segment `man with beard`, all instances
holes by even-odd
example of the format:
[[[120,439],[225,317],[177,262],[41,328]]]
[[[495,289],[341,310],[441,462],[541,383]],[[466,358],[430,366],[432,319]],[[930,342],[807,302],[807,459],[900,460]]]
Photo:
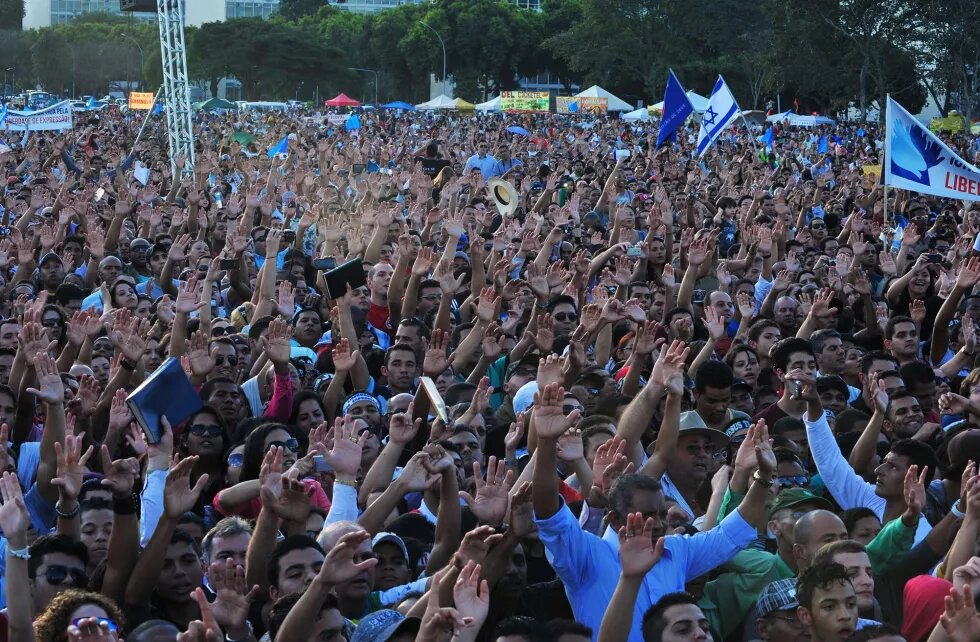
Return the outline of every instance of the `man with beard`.
[[[683,590],[685,582],[701,576],[728,560],[757,537],[757,533],[765,528],[766,516],[765,505],[776,469],[776,461],[764,426],[755,426],[749,431],[759,468],[743,502],[715,528],[694,538],[683,535],[670,535],[664,538],[663,549],[669,552],[636,578],[627,579],[627,589],[617,571],[624,568],[611,538],[621,529],[629,535],[629,527],[645,521],[641,532],[632,534],[651,548],[665,532],[666,498],[660,483],[646,476],[629,474],[618,477],[609,493],[609,540],[585,532],[559,494],[559,479],[555,472],[557,464],[557,439],[578,421],[578,411],[564,417],[561,406],[565,391],[555,384],[549,384],[536,396],[533,419],[538,438],[537,461],[533,475],[532,498],[538,534],[552,558],[552,564],[564,585],[577,620],[597,631],[615,592],[623,613],[633,615],[624,618],[631,642],[639,642],[642,638],[639,624],[644,613],[664,595]]]

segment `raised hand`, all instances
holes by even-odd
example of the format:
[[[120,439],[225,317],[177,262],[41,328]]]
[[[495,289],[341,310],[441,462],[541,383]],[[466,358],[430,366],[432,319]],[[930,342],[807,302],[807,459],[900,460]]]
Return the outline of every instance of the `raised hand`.
[[[312,492],[308,493],[303,483],[297,479],[288,477],[282,472],[283,451],[282,447],[275,447],[268,450],[264,456],[260,471],[260,495],[263,507],[271,511],[279,518],[288,521],[304,523],[310,512],[310,497]]]
[[[654,524],[653,518],[643,519],[643,513],[632,513],[627,515],[627,523],[619,529],[620,557],[623,576],[630,578],[642,578],[659,562],[663,553],[665,540],[662,536],[654,542],[653,538]]]
[[[951,642],[974,642],[980,638],[980,615],[977,611],[972,591],[969,585],[964,585],[959,591],[955,586],[950,589],[949,596],[945,598],[945,610],[940,619],[941,626]]]
[[[338,480],[345,478],[353,481],[359,470],[362,456],[362,450],[369,435],[366,431],[358,437],[357,430],[357,422],[349,416],[335,418],[333,432],[333,448],[324,454],[325,459],[336,472]]]
[[[471,620],[469,624],[465,625],[460,633],[464,636],[470,635],[474,638],[487,617],[489,611],[490,595],[489,585],[485,579],[481,580],[481,565],[469,560],[460,572],[453,591],[454,603],[460,616]]]
[[[64,402],[64,385],[60,376],[54,359],[46,352],[39,352],[34,355],[34,363],[38,380],[39,388],[27,388],[26,391],[48,404],[58,404]]]
[[[924,466],[920,475],[917,465],[910,465],[904,479],[904,488],[903,492],[907,507],[907,512],[911,518],[916,519],[921,514],[926,502],[926,490],[925,486],[928,473],[928,466]]]
[[[270,323],[267,331],[264,337],[264,350],[270,361],[274,364],[288,366],[288,362],[290,357],[292,330],[288,322],[280,318],[276,318]]]
[[[584,460],[584,445],[581,431],[573,427],[559,438],[557,444],[558,448],[557,455],[562,461],[569,462]]]
[[[370,540],[370,533],[364,530],[360,530],[343,535],[326,556],[316,579],[327,586],[334,586],[348,581],[376,565],[378,561],[375,557],[359,562],[355,562],[355,556],[359,547],[365,542]]]
[[[777,464],[776,457],[774,453],[768,429],[764,420],[760,420],[754,425],[753,440],[753,446],[756,462],[760,475],[767,479],[775,475]],[[745,440],[748,441],[748,435]]]
[[[101,450],[103,477],[100,485],[112,491],[113,496],[122,499],[131,496],[135,482],[135,476],[139,474],[139,461],[135,458],[112,460],[107,446],[103,444]]]
[[[562,411],[562,404],[565,392],[564,388],[554,384],[548,384],[544,389],[535,393],[533,413],[535,431],[540,438],[556,440],[580,419],[581,413],[575,409],[570,415],[565,416]]]
[[[80,618],[75,620],[67,627],[66,634],[68,642],[119,642],[118,631],[114,630],[110,630],[108,623],[103,621],[96,617]]]
[[[209,570],[208,579],[209,586],[216,594],[216,598],[211,607],[215,619],[231,639],[244,639],[248,634],[246,623],[251,603],[258,594],[260,587],[256,585],[251,588],[247,585],[244,566],[235,564],[234,559],[228,558],[223,561],[212,563]]]
[[[188,314],[201,308],[209,304],[207,301],[198,301],[197,286],[197,277],[191,274],[185,282],[178,284],[178,294],[175,303],[175,313]]]
[[[439,376],[449,368],[451,362],[448,351],[451,335],[437,328],[432,331],[430,340],[424,354],[423,367],[423,374],[434,378]]]
[[[16,473],[4,472],[0,480],[0,499],[2,499],[2,506],[0,506],[0,528],[8,539],[12,539],[16,535],[22,538],[26,538],[26,534],[32,524],[24,502],[22,490]]]
[[[403,447],[412,442],[415,438],[421,426],[422,420],[421,418],[412,421],[414,407],[411,403],[404,413],[397,413],[392,416],[389,422],[389,438],[390,442]]]
[[[188,341],[187,354],[187,359],[191,369],[192,374],[200,378],[205,378],[216,366],[215,361],[209,350],[209,338],[200,330],[193,333]]]
[[[507,515],[508,495],[515,481],[515,475],[513,470],[508,470],[502,461],[498,463],[496,457],[491,456],[488,461],[486,481],[484,481],[479,461],[473,462],[474,478],[476,482],[476,494],[475,498],[465,491],[459,491],[459,497],[465,501],[473,513],[481,522],[497,526],[502,524]]]
[[[659,385],[672,394],[679,395],[683,393],[683,380],[684,368],[690,349],[683,341],[675,340],[667,348],[661,351],[651,373],[650,382],[654,384]],[[708,307],[706,311],[712,308]]]
[[[191,474],[194,464],[198,461],[198,456],[188,456],[171,467],[167,475],[164,491],[164,513],[168,519],[177,520],[184,513],[193,509],[208,481],[209,476],[206,472],[200,476],[195,484],[191,484]]]

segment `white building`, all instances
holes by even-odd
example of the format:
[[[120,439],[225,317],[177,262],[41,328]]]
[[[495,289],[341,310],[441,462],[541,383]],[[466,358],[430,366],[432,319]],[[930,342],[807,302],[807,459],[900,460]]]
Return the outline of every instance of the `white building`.
[[[135,20],[157,21],[155,13],[123,12],[119,10],[120,4],[119,0],[26,0],[23,24],[24,29],[35,29],[68,22],[83,14],[101,12],[128,16]]]
[[[426,0],[330,0],[330,4],[339,9],[349,11],[353,13],[375,13],[405,4],[420,4]]]
[[[185,22],[190,26],[199,26],[206,23],[215,22],[222,22],[229,19],[257,17],[268,18],[279,9],[279,0],[192,0],[186,4]]]

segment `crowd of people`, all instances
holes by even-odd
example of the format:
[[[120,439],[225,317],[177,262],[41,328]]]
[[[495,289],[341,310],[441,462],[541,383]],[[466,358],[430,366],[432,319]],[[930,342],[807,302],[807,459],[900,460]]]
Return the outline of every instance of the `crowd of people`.
[[[196,115],[194,160],[168,155],[164,122],[154,118],[137,141],[142,116],[111,109],[62,132],[0,132],[4,187],[0,233],[0,508],[3,638],[9,642],[258,642],[419,642],[978,641],[980,581],[980,368],[975,369],[980,318],[980,206],[884,188],[879,181],[882,133],[876,126],[843,124],[817,130],[774,124],[771,145],[739,125],[698,159],[694,121],[658,150],[656,123],[628,123],[609,116],[366,112],[353,132],[319,111]],[[183,422],[140,429],[126,396],[167,360],[176,358],[204,405]],[[960,136],[947,141],[972,161],[976,141]],[[285,153],[267,153],[285,137]]]

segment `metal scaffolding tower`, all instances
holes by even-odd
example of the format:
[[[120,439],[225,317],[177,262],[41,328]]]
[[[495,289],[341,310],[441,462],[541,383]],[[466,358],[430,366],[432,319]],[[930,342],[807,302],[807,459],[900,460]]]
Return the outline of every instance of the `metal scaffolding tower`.
[[[186,160],[184,165],[183,174],[193,176],[194,160],[194,143],[192,125],[192,117],[187,67],[184,28],[183,1],[179,0],[156,0],[158,16],[164,88],[164,100],[168,131],[171,168],[176,178],[176,168],[175,161],[178,155],[183,154]]]

